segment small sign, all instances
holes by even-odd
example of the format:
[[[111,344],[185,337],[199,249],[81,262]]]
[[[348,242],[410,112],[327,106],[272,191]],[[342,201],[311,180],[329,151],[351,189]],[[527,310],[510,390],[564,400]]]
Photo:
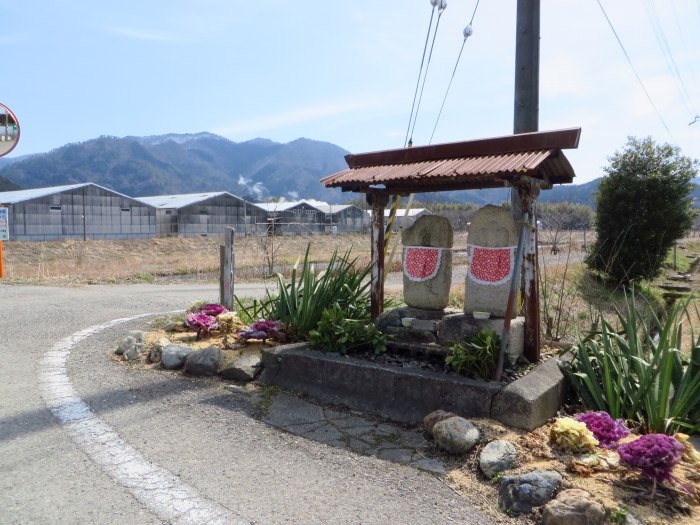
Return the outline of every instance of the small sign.
[[[0,207],[0,241],[5,240],[9,240],[9,208]]]

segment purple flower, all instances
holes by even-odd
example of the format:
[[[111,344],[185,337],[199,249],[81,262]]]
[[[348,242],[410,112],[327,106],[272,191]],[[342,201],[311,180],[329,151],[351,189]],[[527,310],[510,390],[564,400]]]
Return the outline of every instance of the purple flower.
[[[251,328],[257,331],[262,331],[268,333],[274,332],[279,330],[279,321],[272,321],[260,320],[251,324]]]
[[[606,412],[600,411],[598,412],[589,412],[577,415],[575,419],[580,422],[583,422],[586,426],[594,435],[602,447],[607,448],[615,448],[619,440],[629,435],[629,431],[621,420],[615,420]]]
[[[220,314],[229,311],[225,307],[219,304],[205,304],[198,309],[198,312],[200,312],[210,316],[215,317]]]
[[[269,339],[284,340],[284,335],[280,328],[280,323],[277,321],[272,321],[260,320],[253,323],[247,328],[241,331],[238,335],[242,340],[255,339],[260,339],[264,340]]]
[[[198,339],[209,334],[210,331],[219,327],[219,326],[215,318],[200,311],[198,312],[191,313],[186,317],[185,325],[189,328],[196,331]]]
[[[681,456],[685,447],[673,437],[662,434],[647,434],[634,441],[620,445],[618,451],[621,462],[629,466],[639,468],[643,476],[652,479],[656,482],[669,481],[673,480],[671,473],[675,465],[681,460]]]

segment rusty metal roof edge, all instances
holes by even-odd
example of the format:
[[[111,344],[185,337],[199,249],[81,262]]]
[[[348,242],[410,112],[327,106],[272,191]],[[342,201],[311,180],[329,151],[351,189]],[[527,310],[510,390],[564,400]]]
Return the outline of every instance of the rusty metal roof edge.
[[[535,150],[552,149],[574,149],[578,147],[581,131],[579,127],[559,130],[525,133],[498,137],[424,146],[346,155],[345,159],[350,168],[364,167],[378,165],[401,164],[450,158],[505,154]]]

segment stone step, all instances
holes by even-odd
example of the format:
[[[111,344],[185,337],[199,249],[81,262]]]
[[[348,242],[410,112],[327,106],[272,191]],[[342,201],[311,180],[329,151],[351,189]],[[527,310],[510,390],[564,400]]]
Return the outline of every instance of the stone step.
[[[671,292],[691,292],[692,288],[689,286],[681,284],[664,283],[658,286],[662,289]]]

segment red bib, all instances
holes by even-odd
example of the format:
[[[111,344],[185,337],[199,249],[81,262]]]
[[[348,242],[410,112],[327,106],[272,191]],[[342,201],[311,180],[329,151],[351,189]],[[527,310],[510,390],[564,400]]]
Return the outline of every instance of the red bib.
[[[438,273],[440,266],[442,248],[426,247],[416,247],[410,246],[404,247],[403,264],[404,274],[412,281],[425,281],[431,279]]]
[[[509,281],[512,277],[514,253],[515,247],[490,248],[468,245],[468,252],[469,278],[474,282],[485,285],[499,285]]]

